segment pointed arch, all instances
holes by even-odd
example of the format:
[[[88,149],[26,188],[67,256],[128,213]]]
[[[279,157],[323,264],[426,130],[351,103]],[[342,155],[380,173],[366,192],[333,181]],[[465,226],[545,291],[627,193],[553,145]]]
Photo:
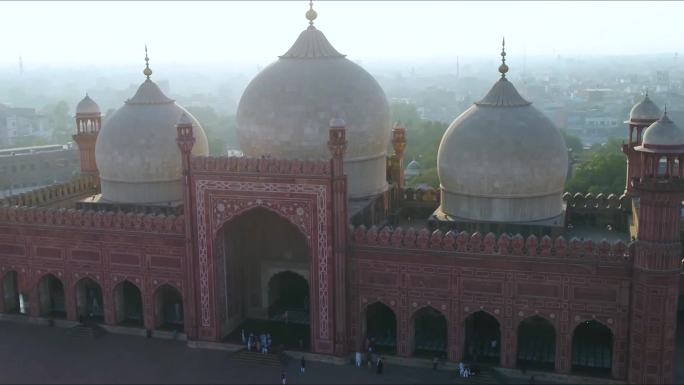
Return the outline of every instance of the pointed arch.
[[[363,313],[363,334],[365,343],[372,347],[374,352],[378,352],[386,354],[396,354],[397,340],[397,319],[395,311],[389,306],[381,301],[376,301],[365,306]]]
[[[163,330],[173,330],[181,332],[184,330],[183,297],[180,291],[170,284],[166,283],[156,288],[154,292],[154,324],[156,329]]]
[[[501,331],[500,321],[492,314],[484,310],[481,310],[470,313],[463,322],[463,329],[465,334],[463,356],[466,361],[488,361],[494,363],[498,363],[500,359]]]
[[[65,286],[62,280],[53,274],[51,273],[44,273],[37,281],[38,303],[39,315],[48,317],[61,318],[66,318],[65,293]]]
[[[420,308],[413,313],[411,318],[413,329],[413,355],[417,356],[434,357],[443,358],[448,350],[448,322],[446,317],[442,312],[429,305]]]
[[[602,323],[592,319],[580,323],[574,328],[572,338],[572,345],[571,368],[573,372],[577,372],[586,373],[592,375],[610,375],[612,368],[613,344],[613,333],[611,329]]]
[[[139,327],[143,326],[143,306],[142,293],[139,287],[134,283],[126,279],[116,284],[113,290],[115,323],[126,326],[135,326]]]
[[[15,270],[9,270],[4,273],[1,278],[0,283],[2,286],[0,292],[4,294],[2,299],[3,303],[2,310],[3,308],[4,313],[10,313],[25,314],[26,310],[24,304],[24,299],[19,289],[19,273]]]
[[[104,307],[102,286],[94,278],[87,276],[79,279],[74,285],[76,297],[76,301],[77,313],[81,322],[87,322],[104,323]]]
[[[519,367],[542,369],[543,370],[553,370],[555,365],[556,339],[556,329],[550,321],[538,315],[534,315],[520,321],[517,328],[517,362]]]

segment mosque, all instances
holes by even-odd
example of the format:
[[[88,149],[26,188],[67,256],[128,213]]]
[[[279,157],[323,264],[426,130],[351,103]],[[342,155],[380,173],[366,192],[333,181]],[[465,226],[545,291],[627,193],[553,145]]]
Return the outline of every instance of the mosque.
[[[489,92],[452,122],[438,147],[439,190],[414,190],[404,185],[404,149],[412,144],[403,126],[392,123],[387,98],[374,77],[334,48],[314,23],[316,14],[312,6],[306,14],[309,24],[291,47],[250,82],[241,98],[237,115],[238,135],[244,156],[208,156],[208,142],[200,122],[154,84],[147,54],[143,81],[136,93],[103,123],[97,103],[87,96],[77,105],[74,139],[80,150],[80,178],[0,200],[0,315],[65,326],[96,322],[113,331],[163,336],[170,331],[196,345],[230,342],[245,324],[259,322],[286,328],[284,346],[344,358],[371,345],[385,355],[422,358],[442,357],[451,362],[479,360],[503,368],[527,367],[564,374],[598,376],[636,383],[672,383],[678,299],[684,294],[680,227],[683,183],[684,132],[647,97],[630,111],[628,141],[623,148],[629,167],[624,195],[563,194],[569,156],[561,133],[507,78],[506,52],[502,50],[498,76]]]

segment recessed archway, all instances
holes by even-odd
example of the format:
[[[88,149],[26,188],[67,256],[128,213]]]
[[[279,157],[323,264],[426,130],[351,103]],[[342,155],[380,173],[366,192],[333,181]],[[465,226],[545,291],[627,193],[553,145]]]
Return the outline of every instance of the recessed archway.
[[[464,325],[465,336],[463,358],[468,361],[479,361],[495,363],[499,363],[500,351],[500,337],[501,339],[500,325],[496,318],[484,311],[477,311],[466,318]]]
[[[155,328],[160,330],[183,331],[184,327],[183,301],[181,293],[174,287],[165,284],[161,286],[155,291],[154,298],[155,310],[154,314]]]
[[[77,313],[81,322],[93,322],[100,323],[104,322],[104,311],[102,290],[99,284],[90,278],[82,278],[76,285],[76,297]]]
[[[610,375],[612,366],[612,352],[613,336],[611,330],[606,326],[594,320],[590,320],[582,323],[576,327],[573,333],[572,344],[572,371],[581,372],[593,375]]]
[[[19,291],[18,274],[16,271],[9,271],[4,276],[2,280],[2,285],[4,312],[9,313],[26,314],[25,304],[23,296]]]
[[[64,285],[61,280],[51,274],[46,274],[39,280],[38,285],[39,314],[42,316],[57,318],[66,318],[65,297]]]
[[[555,363],[556,335],[553,325],[547,320],[538,316],[532,316],[522,321],[518,327],[517,352],[517,362],[519,367],[546,370],[553,370]]]
[[[311,290],[309,286],[310,266],[310,245],[301,230],[287,219],[267,208],[259,207],[249,210],[230,220],[218,231],[214,244],[218,268],[218,291],[225,294],[225,300],[218,304],[222,335],[232,342],[242,342],[242,330],[248,335],[253,332],[257,338],[262,334],[272,334],[272,348],[280,347],[305,350],[310,348],[310,326]]]
[[[419,309],[414,315],[413,320],[414,331],[413,346],[413,352],[414,356],[432,357],[445,358],[447,350],[447,321],[445,316],[439,311],[429,306]]]
[[[138,327],[143,325],[143,310],[141,293],[138,287],[129,281],[126,280],[119,283],[114,290],[115,319],[116,323],[125,326],[133,326]]]
[[[396,316],[393,310],[382,302],[376,302],[366,307],[365,322],[365,331],[366,343],[374,349],[372,351],[387,354],[396,354],[396,348],[397,326]]]

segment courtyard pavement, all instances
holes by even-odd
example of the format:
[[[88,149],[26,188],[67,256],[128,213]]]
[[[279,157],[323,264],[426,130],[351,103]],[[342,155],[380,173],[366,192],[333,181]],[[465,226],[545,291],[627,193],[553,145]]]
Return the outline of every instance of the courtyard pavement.
[[[0,321],[0,383],[73,383],[77,384],[128,383],[160,383],[171,384],[236,383],[279,384],[281,371],[285,370],[289,384],[393,383],[464,384],[478,382],[459,378],[453,371],[434,371],[423,368],[412,368],[386,364],[382,375],[348,365],[337,365],[308,361],[306,374],[299,375],[299,360],[292,359],[282,368],[254,365],[233,360],[227,351],[189,348],[184,342],[108,333],[96,339],[85,339],[68,336],[67,329],[4,321]],[[675,383],[684,383],[684,324],[684,320],[680,320],[678,334]],[[528,381],[508,379],[507,383],[526,383]]]
[[[0,383],[163,383],[167,384],[240,383],[280,384],[281,368],[255,365],[232,360],[228,351],[189,348],[184,342],[115,334],[107,334],[96,339],[83,339],[67,335],[67,329],[19,323],[0,321]],[[307,374],[299,375],[299,360],[292,359],[284,369],[289,384],[354,383],[458,383],[462,381],[452,372],[394,366],[386,364],[382,375],[348,365],[343,366],[316,362],[307,362]]]

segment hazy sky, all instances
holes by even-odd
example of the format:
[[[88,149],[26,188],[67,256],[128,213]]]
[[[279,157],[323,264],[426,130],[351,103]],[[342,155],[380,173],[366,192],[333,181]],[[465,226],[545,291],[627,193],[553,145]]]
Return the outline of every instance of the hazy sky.
[[[316,1],[313,8],[319,13],[315,24],[338,50],[354,60],[415,60],[464,56],[499,55],[501,36],[505,34],[509,56],[558,54],[567,55],[663,53],[684,52],[684,22],[684,2],[590,1],[472,2],[458,1]],[[144,43],[149,45],[152,69],[168,64],[218,63],[254,65],[266,65],[287,50],[307,24],[304,14],[308,9],[308,1],[194,2],[172,1],[140,2],[136,1],[18,2],[1,1],[0,6],[0,37],[0,64],[18,63],[20,54],[27,66],[49,63],[103,66],[114,65],[139,65],[142,61]]]

